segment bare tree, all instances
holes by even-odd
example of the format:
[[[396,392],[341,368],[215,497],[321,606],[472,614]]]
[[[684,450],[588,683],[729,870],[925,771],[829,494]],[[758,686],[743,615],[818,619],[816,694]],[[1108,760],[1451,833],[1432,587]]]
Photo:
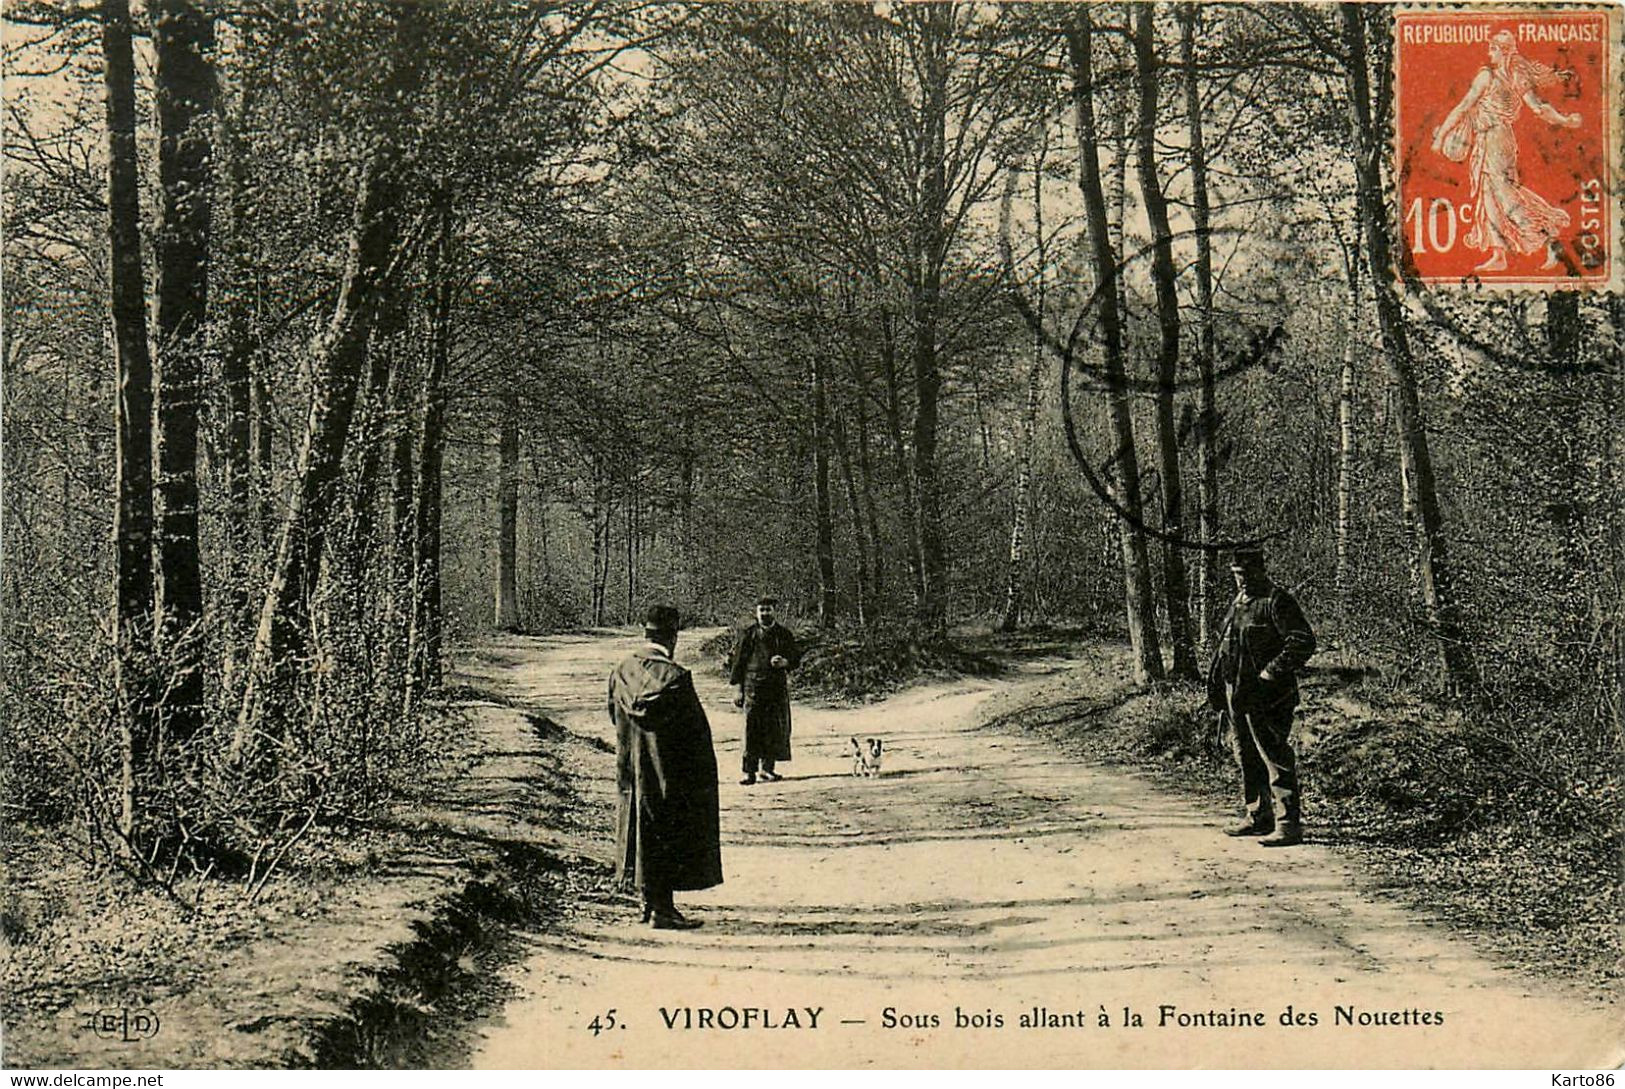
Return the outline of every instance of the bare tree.
[[[1166,198],[1158,175],[1156,157],[1157,117],[1159,92],[1158,61],[1155,51],[1155,3],[1137,4],[1133,43],[1139,90],[1138,175],[1142,199],[1153,237],[1152,278],[1156,293],[1159,339],[1155,412],[1162,500],[1161,526],[1170,537],[1183,537],[1183,493],[1174,405],[1181,332],[1172,235]],[[1198,671],[1190,632],[1189,595],[1183,550],[1165,537],[1162,543],[1164,595],[1172,654],[1172,672],[1176,677],[1194,678]]]
[[[1016,493],[1009,548],[1005,603],[999,626],[1002,632],[1013,632],[1019,626],[1023,603],[1027,537],[1032,503],[1033,471],[1041,384],[1046,350],[1042,327],[1047,310],[1047,269],[1049,253],[1045,231],[1043,188],[1049,141],[1049,127],[1040,120],[1033,172],[1034,255],[1036,264],[1034,278],[1034,301],[1040,329],[1033,333],[1032,353],[1027,372],[1026,400],[1022,418]]]
[[[1198,536],[1205,541],[1218,538],[1218,470],[1217,441],[1218,421],[1214,372],[1215,356],[1215,327],[1211,216],[1207,156],[1202,116],[1203,108],[1195,45],[1202,15],[1198,4],[1190,3],[1181,7],[1181,58],[1185,68],[1185,103],[1188,127],[1192,196],[1191,216],[1195,235],[1195,269],[1199,326],[1197,344],[1199,396],[1196,430],[1198,446]],[[1197,620],[1197,643],[1205,649],[1211,647],[1220,594],[1216,554],[1205,550],[1198,557]]]
[[[1124,356],[1122,315],[1119,308],[1118,261],[1109,228],[1099,157],[1099,132],[1095,112],[1094,46],[1091,16],[1086,8],[1077,8],[1065,34],[1073,77],[1073,102],[1079,136],[1079,183],[1086,207],[1090,253],[1097,278],[1108,418],[1115,445],[1111,483],[1114,503],[1129,516],[1117,520],[1135,682],[1143,684],[1165,675],[1156,625],[1147,546],[1143,530],[1139,467]]]
[[[276,551],[248,664],[232,749],[239,759],[262,734],[278,734],[290,695],[291,672],[310,635],[309,607],[321,570],[351,424],[365,369],[379,297],[396,270],[402,233],[400,193],[392,183],[404,163],[399,117],[392,115],[380,122],[358,176],[344,273],[334,310],[312,350],[313,387],[289,508],[278,534]],[[421,79],[421,60],[414,39],[414,8],[396,4],[396,52],[383,98],[392,105],[410,100]]]
[[[1340,4],[1349,97],[1350,132],[1356,171],[1359,209],[1391,388],[1395,399],[1397,432],[1402,478],[1416,510],[1418,564],[1424,608],[1436,638],[1443,684],[1452,691],[1469,691],[1477,680],[1472,651],[1462,636],[1453,590],[1447,543],[1425,422],[1422,415],[1408,331],[1399,296],[1392,278],[1397,272],[1381,175],[1381,164],[1384,147],[1376,112],[1386,93],[1372,94],[1366,22],[1368,14],[1359,3]]]

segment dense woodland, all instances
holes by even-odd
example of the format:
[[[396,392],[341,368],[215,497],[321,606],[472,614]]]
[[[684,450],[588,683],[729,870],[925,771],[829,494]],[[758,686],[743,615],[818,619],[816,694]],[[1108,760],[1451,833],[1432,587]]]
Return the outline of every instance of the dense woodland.
[[[6,10],[3,679],[7,815],[57,829],[88,858],[165,889],[201,873],[261,883],[302,828],[377,807],[421,755],[450,651],[487,633],[626,623],[659,599],[696,621],[734,621],[764,591],[782,598],[799,628],[930,646],[966,629],[1081,623],[1129,641],[1142,684],[1196,676],[1229,593],[1221,549],[1259,539],[1317,624],[1329,660],[1376,670],[1393,689],[1453,707],[1483,764],[1455,769],[1488,806],[1511,776],[1547,816],[1598,829],[1615,825],[1622,638],[1620,305],[1617,297],[1425,290],[1404,278],[1408,254],[1389,186],[1392,63],[1387,9],[1372,5],[747,4],[597,1],[559,7],[466,0],[17,3]]]

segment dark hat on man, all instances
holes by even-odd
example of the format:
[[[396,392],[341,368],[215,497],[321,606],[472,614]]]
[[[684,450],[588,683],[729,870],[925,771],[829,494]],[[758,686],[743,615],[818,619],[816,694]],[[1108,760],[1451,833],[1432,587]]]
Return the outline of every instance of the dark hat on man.
[[[1266,566],[1264,552],[1262,548],[1252,545],[1243,545],[1232,550],[1229,565],[1232,570],[1247,571],[1263,571]]]
[[[778,602],[777,598],[770,596],[761,596],[757,602],[757,606],[777,606]]]
[[[653,605],[647,611],[643,626],[647,632],[663,632],[674,633],[678,631],[680,626],[680,618],[678,610],[674,607],[667,605]]]

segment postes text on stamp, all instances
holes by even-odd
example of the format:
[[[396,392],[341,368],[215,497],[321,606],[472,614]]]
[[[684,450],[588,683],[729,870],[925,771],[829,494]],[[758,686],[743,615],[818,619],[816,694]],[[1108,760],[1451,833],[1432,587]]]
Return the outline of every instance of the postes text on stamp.
[[[1579,290],[1617,287],[1620,262],[1615,182],[1618,134],[1614,13],[1611,9],[1549,5],[1483,5],[1463,8],[1403,11],[1395,14],[1395,174],[1406,272],[1427,285],[1459,284],[1544,290]]]

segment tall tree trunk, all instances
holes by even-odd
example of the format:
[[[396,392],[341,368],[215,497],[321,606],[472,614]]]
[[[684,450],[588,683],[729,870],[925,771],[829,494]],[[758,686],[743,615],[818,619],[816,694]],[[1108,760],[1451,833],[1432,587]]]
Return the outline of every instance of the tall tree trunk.
[[[868,375],[859,370],[854,373],[860,386],[856,397],[857,425],[858,468],[862,484],[862,495],[864,506],[864,518],[872,551],[873,561],[870,599],[877,611],[881,608],[887,589],[885,550],[879,532],[879,521],[875,490],[874,471],[870,449],[868,401]]]
[[[220,444],[225,501],[224,536],[226,586],[223,655],[227,691],[233,691],[244,643],[252,636],[251,586],[257,573],[250,560],[257,554],[252,503],[254,480],[252,423],[256,345],[252,328],[254,236],[248,225],[248,142],[243,133],[249,116],[251,90],[246,75],[234,109],[218,106],[220,118],[218,146],[224,162],[226,231],[221,250],[227,254],[223,291],[215,294],[225,313],[225,330],[221,358],[224,399],[224,426]]]
[[[635,515],[637,502],[636,485],[636,467],[628,469],[626,487],[626,500],[624,514],[624,546],[626,595],[625,599],[624,622],[629,625],[636,622],[635,586],[636,582],[635,534]]]
[[[1567,622],[1559,635],[1559,642],[1574,646],[1593,644],[1599,612],[1595,596],[1595,554],[1589,543],[1597,512],[1589,461],[1596,451],[1584,440],[1587,402],[1580,393],[1580,345],[1583,328],[1577,292],[1558,292],[1548,297],[1545,330],[1555,395],[1549,402],[1562,442],[1559,467],[1551,494],[1546,497],[1545,507],[1558,539],[1558,550],[1566,571],[1561,594],[1573,596],[1572,604],[1564,609]]]
[[[678,520],[680,573],[679,578],[680,594],[685,601],[693,601],[695,596],[694,578],[695,558],[693,520],[698,470],[696,452],[691,439],[685,438],[681,451],[679,478],[679,516]]]
[[[1131,134],[1128,124],[1131,115],[1130,92],[1126,82],[1120,80],[1116,91],[1104,90],[1097,86],[1091,97],[1105,102],[1108,113],[1109,136],[1112,159],[1111,169],[1103,179],[1107,209],[1109,238],[1126,240],[1127,190],[1127,168]],[[1127,276],[1119,276],[1116,280],[1117,307],[1121,320],[1126,321],[1129,313],[1127,298]],[[1133,4],[1126,3],[1120,6],[1122,26],[1127,28],[1133,20]]]
[[[914,610],[918,613],[925,597],[924,564],[917,517],[914,469],[909,459],[903,431],[899,379],[895,350],[896,342],[890,313],[882,313],[881,360],[886,392],[885,412],[887,431],[891,444],[894,466],[903,500],[911,599]]]
[[[1556,292],[1548,297],[1545,329],[1547,344],[1555,369],[1560,373],[1572,373],[1578,365],[1580,341],[1582,329],[1579,313],[1579,292]]]
[[[1157,112],[1159,92],[1158,61],[1155,54],[1155,3],[1137,5],[1134,47],[1139,89],[1138,173],[1142,199],[1153,237],[1152,277],[1156,294],[1159,340],[1157,373],[1156,416],[1162,500],[1162,529],[1169,534],[1183,537],[1183,493],[1174,405],[1180,342],[1179,302],[1173,254],[1172,229],[1156,163]],[[1162,541],[1164,595],[1172,657],[1172,675],[1183,678],[1196,678],[1198,670],[1190,629],[1189,591],[1183,549],[1171,541]]]
[[[953,11],[950,5],[928,5],[924,19],[922,75],[920,206],[916,209],[910,266],[915,404],[913,436],[915,517],[920,545],[923,593],[915,617],[928,634],[942,634],[946,625],[947,586],[946,553],[937,458],[940,403],[942,384],[938,345],[943,266],[946,258],[948,202],[947,161],[948,53]]]
[[[260,545],[263,554],[269,555],[274,551],[276,524],[274,491],[275,473],[273,462],[275,430],[274,425],[274,410],[269,377],[263,367],[254,370],[251,377],[254,401],[253,430],[253,486],[259,498],[257,520],[260,532]]]
[[[383,179],[393,175],[393,157],[381,148],[368,159],[359,181],[346,268],[335,311],[313,351],[313,390],[290,508],[279,533],[272,575],[263,600],[232,750],[240,756],[258,733],[279,733],[296,661],[309,639],[309,600],[320,574],[326,540],[338,496],[343,457],[366,360],[376,296],[382,285],[396,235],[396,198]]]
[[[1047,269],[1048,251],[1045,236],[1043,187],[1049,140],[1047,127],[1040,121],[1039,148],[1034,166],[1033,203],[1036,267],[1035,277],[1036,309],[1040,330],[1034,333],[1031,359],[1028,369],[1025,409],[1022,417],[1016,494],[1007,564],[1006,598],[999,626],[1002,632],[1015,632],[1021,621],[1028,526],[1030,517],[1037,423],[1045,349],[1042,327],[1047,311]]]
[[[992,428],[988,421],[986,404],[982,391],[978,368],[972,367],[969,371],[968,378],[971,389],[973,409],[980,449],[980,465],[982,473],[991,473],[993,468],[992,461]]]
[[[1198,515],[1199,537],[1206,542],[1219,537],[1217,432],[1218,426],[1215,381],[1215,331],[1210,202],[1200,88],[1195,41],[1200,22],[1200,6],[1192,2],[1182,7],[1182,58],[1186,71],[1185,85],[1192,187],[1192,215],[1196,247],[1195,269],[1199,315],[1198,359],[1199,399],[1196,432],[1199,446]],[[1203,550],[1198,563],[1198,644],[1205,650],[1212,646],[1222,591],[1215,552]]]
[[[1032,360],[1028,370],[1026,405],[1023,413],[1016,495],[1007,563],[1006,598],[999,626],[1002,632],[1015,632],[1021,620],[1028,531],[1034,470],[1037,414],[1041,402],[1040,393],[1043,365],[1043,339],[1039,334],[1035,339]],[[1044,288],[1039,286],[1040,301],[1039,314],[1043,314],[1042,297]]]
[[[1101,322],[1107,390],[1107,412],[1116,448],[1108,481],[1120,506],[1137,519],[1142,509],[1138,462],[1124,356],[1116,253],[1108,227],[1107,208],[1101,177],[1098,150],[1098,129],[1094,110],[1093,43],[1091,16],[1086,8],[1078,8],[1067,35],[1079,140],[1079,182],[1086,206],[1091,257],[1100,291]],[[1117,519],[1123,566],[1125,600],[1135,680],[1139,685],[1164,676],[1164,670],[1156,624],[1149,560],[1144,533],[1128,520]]]
[[[1354,152],[1359,205],[1384,348],[1395,399],[1402,473],[1410,485],[1419,522],[1418,563],[1424,606],[1438,644],[1442,683],[1450,692],[1467,692],[1475,686],[1476,674],[1471,648],[1463,638],[1453,591],[1447,544],[1404,316],[1392,276],[1392,246],[1381,174],[1381,158],[1385,145],[1374,123],[1369,71],[1364,5],[1347,2],[1340,5],[1347,58],[1351,140]]]
[[[825,368],[815,350],[809,357],[813,407],[813,446],[816,556],[819,576],[819,624],[826,627],[834,621],[837,607],[829,457],[829,430]]]
[[[1354,418],[1357,369],[1361,337],[1360,240],[1358,235],[1345,249],[1345,266],[1349,292],[1349,308],[1339,378],[1338,411],[1337,497],[1335,556],[1335,585],[1340,614],[1346,614],[1350,589],[1351,563],[1350,550],[1355,482],[1356,427]]]
[[[117,496],[113,530],[116,550],[115,661],[121,755],[120,829],[127,841],[134,830],[136,806],[135,782],[146,765],[152,741],[151,655],[153,631],[152,367],[147,335],[144,274],[142,265],[135,113],[134,65],[128,0],[104,0],[102,37],[108,132],[108,223],[110,254],[110,306],[114,337],[116,383],[115,418],[116,436],[115,465]]]
[[[838,412],[830,416],[830,433],[838,456],[847,504],[852,522],[853,535],[858,556],[858,569],[856,578],[855,609],[858,624],[866,624],[870,615],[872,596],[871,547],[853,467],[850,445],[841,416]]]
[[[591,468],[592,502],[590,513],[592,532],[592,552],[593,564],[591,594],[591,606],[592,624],[602,626],[606,620],[610,505],[608,493],[607,475],[601,455],[594,455]]]
[[[168,672],[160,737],[183,743],[195,735],[203,725],[202,590],[198,505],[197,448],[207,303],[214,79],[206,54],[214,45],[213,19],[185,0],[158,0],[152,8],[161,200],[157,239],[156,327],[158,351],[156,460],[159,476],[157,615],[161,662]]]
[[[390,635],[390,664],[402,672],[391,672],[398,677],[411,668],[410,638],[415,598],[414,578],[417,492],[415,454],[418,438],[417,392],[420,388],[416,365],[422,360],[421,353],[408,350],[404,335],[393,360],[389,386],[389,413],[387,418],[391,447],[390,484],[391,501],[389,554],[390,562],[385,629]],[[403,321],[409,331],[412,306],[403,289],[392,302],[401,307]]]
[[[494,625],[498,631],[514,631],[519,625],[517,582],[517,542],[520,440],[518,415],[510,400],[503,408],[499,424],[498,509],[498,560],[495,584]]]
[[[1338,410],[1339,432],[1337,486],[1338,495],[1335,558],[1336,565],[1335,584],[1340,610],[1346,610],[1350,585],[1350,542],[1352,531],[1352,511],[1354,488],[1355,423],[1354,410],[1358,340],[1351,328],[1344,346],[1340,370]],[[1351,318],[1358,310],[1357,302],[1351,309]]]
[[[346,566],[349,583],[356,593],[358,607],[364,600],[363,591],[367,566],[377,554],[374,539],[377,510],[378,483],[392,427],[391,385],[394,374],[400,369],[406,318],[404,291],[390,284],[380,294],[374,328],[369,344],[369,360],[362,425],[359,429],[360,455],[351,496],[352,522],[352,546],[346,552]]]
[[[413,657],[408,696],[414,700],[440,684],[442,675],[443,590],[442,561],[443,473],[446,409],[445,381],[451,339],[452,213],[446,198],[441,201],[433,271],[429,280],[431,304],[429,361],[425,376],[421,443],[418,453],[419,493],[417,511],[413,624]]]

